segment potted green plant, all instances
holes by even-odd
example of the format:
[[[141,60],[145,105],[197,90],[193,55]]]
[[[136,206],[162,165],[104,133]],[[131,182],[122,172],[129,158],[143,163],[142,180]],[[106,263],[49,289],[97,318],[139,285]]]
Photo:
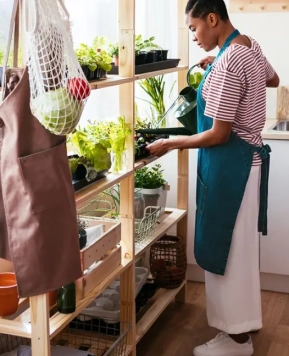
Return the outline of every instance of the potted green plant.
[[[107,72],[111,70],[112,66],[113,59],[109,51],[109,44],[107,38],[103,36],[96,36],[93,41],[92,45],[92,49],[94,50],[96,55],[96,59],[97,69],[95,70],[95,74],[94,79],[97,80],[101,78],[106,78]]]
[[[106,78],[108,72],[111,70],[112,66],[113,59],[108,52],[104,50],[101,50],[96,52],[96,61],[97,67],[95,71],[95,74],[94,79],[97,80],[101,78]]]
[[[80,64],[85,75],[88,80],[93,80],[95,75],[95,71],[97,67],[96,57],[96,53],[93,48],[83,43],[81,43],[79,47],[75,51],[77,57]]]
[[[69,142],[72,144],[76,151],[78,156],[78,161],[76,160],[77,156],[73,156],[69,158],[69,162],[72,174],[76,172],[76,163],[78,167],[81,164],[85,166],[86,170],[86,179],[89,181],[95,179],[100,172],[108,171],[111,166],[111,158],[107,148],[103,143],[91,137],[86,129],[77,128],[69,137]]]
[[[108,121],[96,121],[88,125],[87,129],[92,137],[100,142],[106,146],[108,150],[111,154],[112,163],[111,170],[114,173],[119,173],[125,171],[126,169],[125,157],[126,141],[127,136],[132,132],[128,125],[125,121],[125,117],[122,116],[117,118],[116,120]]]
[[[113,44],[112,42],[109,46],[109,47],[108,51],[110,56],[114,58],[114,64],[115,66],[119,66],[119,44],[117,43]]]
[[[138,189],[138,192],[143,194],[145,202],[145,207],[150,206],[160,206],[164,209],[165,208],[167,188],[167,182],[163,176],[163,171],[160,164],[156,164],[155,166],[151,167],[144,167],[139,170],[135,172],[135,189]]]

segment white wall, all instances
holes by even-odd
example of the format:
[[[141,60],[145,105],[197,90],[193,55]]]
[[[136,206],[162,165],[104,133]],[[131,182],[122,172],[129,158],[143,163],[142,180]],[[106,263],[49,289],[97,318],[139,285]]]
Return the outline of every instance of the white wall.
[[[288,54],[289,54],[288,45],[289,19],[289,12],[282,13],[249,13],[235,14],[229,15],[233,24],[240,32],[252,37],[258,41],[262,48],[264,54],[271,63],[279,75],[281,81],[281,85],[289,85]],[[195,194],[196,166],[197,154],[196,150],[191,150],[190,155],[190,178],[189,182],[190,186],[189,199],[189,211],[188,246],[188,264],[194,264],[195,260],[193,255],[194,226],[195,220],[194,216],[195,212]],[[176,170],[177,166],[176,159],[176,154],[173,162],[173,157],[171,153],[170,155],[162,159],[162,164],[165,169],[166,177],[171,184],[171,191],[169,192],[168,201],[172,206],[176,206]],[[276,89],[268,89],[267,94],[267,118],[274,118],[276,115]],[[190,41],[190,66],[196,63],[207,55],[209,55]]]

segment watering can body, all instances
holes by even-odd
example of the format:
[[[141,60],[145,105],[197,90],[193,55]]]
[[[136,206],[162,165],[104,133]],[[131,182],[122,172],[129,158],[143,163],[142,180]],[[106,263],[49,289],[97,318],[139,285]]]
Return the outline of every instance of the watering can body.
[[[191,84],[191,71],[198,65],[193,65],[190,69],[187,74],[187,78],[188,86],[181,90],[178,97],[173,104],[168,110],[165,114],[162,119],[165,119],[169,112],[174,111],[174,115],[177,120],[184,126],[182,127],[162,128],[146,129],[142,129],[136,130],[137,133],[152,134],[180,135],[193,135],[197,133],[197,88],[194,88]]]

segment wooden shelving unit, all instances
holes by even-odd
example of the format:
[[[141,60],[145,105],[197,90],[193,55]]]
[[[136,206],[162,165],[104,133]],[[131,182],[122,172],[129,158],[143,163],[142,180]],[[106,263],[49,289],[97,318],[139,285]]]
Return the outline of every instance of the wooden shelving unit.
[[[110,174],[106,177],[77,192],[75,196],[78,209],[84,206],[99,193],[115,184],[120,182],[121,200],[120,204],[121,226],[121,264],[92,289],[84,298],[77,301],[77,307],[74,313],[67,315],[50,310],[48,302],[48,294],[33,297],[29,298],[30,307],[19,315],[14,320],[0,319],[0,333],[18,336],[31,339],[32,351],[32,356],[50,356],[50,341],[59,333],[105,289],[120,275],[120,282],[121,304],[120,317],[121,321],[128,323],[132,326],[128,335],[128,344],[126,350],[126,355],[135,356],[137,343],[149,329],[154,322],[171,301],[185,302],[186,284],[185,280],[179,288],[171,290],[159,290],[154,297],[154,302],[136,324],[135,301],[135,262],[152,244],[169,230],[172,226],[176,225],[178,235],[186,244],[187,230],[188,186],[188,150],[178,151],[178,188],[177,207],[173,209],[167,208],[161,221],[157,226],[151,239],[141,246],[135,246],[134,235],[134,171],[156,160],[156,157],[149,157],[134,163],[134,142],[133,133],[127,141],[128,155],[128,172],[118,175]],[[91,89],[99,89],[119,85],[119,113],[125,117],[133,132],[134,124],[134,118],[135,82],[140,79],[170,73],[178,73],[178,87],[179,91],[186,86],[186,75],[188,68],[189,57],[188,52],[188,30],[184,24],[183,15],[187,0],[175,0],[178,5],[178,58],[181,58],[180,65],[175,68],[135,75],[134,61],[135,11],[135,0],[118,0],[118,15],[120,52],[119,53],[119,76],[110,76],[105,80],[91,83]],[[29,299],[22,299],[19,304],[22,309]]]

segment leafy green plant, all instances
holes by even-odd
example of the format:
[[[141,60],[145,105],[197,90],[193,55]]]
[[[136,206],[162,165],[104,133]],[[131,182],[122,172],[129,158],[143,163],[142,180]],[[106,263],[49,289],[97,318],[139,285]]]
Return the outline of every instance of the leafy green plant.
[[[105,71],[107,71],[107,72],[111,70],[112,66],[113,59],[108,52],[104,50],[101,50],[96,53],[96,61],[97,67],[101,68]]]
[[[95,51],[99,51],[97,50],[101,49],[105,50],[108,46],[108,41],[106,37],[102,36],[96,36],[93,41],[92,46],[92,47]]]
[[[164,75],[163,75],[155,77],[147,78],[138,82],[140,86],[146,93],[150,98],[151,102],[148,101],[144,99],[141,99],[147,102],[151,105],[152,105],[156,112],[158,117],[159,122],[164,115],[166,111],[164,99],[164,92],[165,86]]]
[[[86,129],[79,128],[73,132],[70,137],[69,141],[75,148],[80,158],[78,162],[85,165],[89,164],[93,167],[96,172],[100,172],[106,170],[108,170],[111,166],[111,161],[110,156],[106,147],[99,141],[91,139]]]
[[[117,173],[122,170],[123,154],[125,150],[126,139],[129,134],[131,134],[131,130],[128,124],[125,123],[125,117],[118,117],[117,120],[111,121],[97,121],[90,123],[87,127],[88,132],[94,140],[97,140],[107,147],[108,151],[114,154],[115,158],[114,159],[112,170],[113,172]]]
[[[108,48],[108,52],[111,57],[118,56],[119,54],[119,45],[118,43],[112,44],[114,43],[111,43]]]
[[[159,188],[164,185],[166,181],[163,176],[163,171],[160,164],[156,164],[155,166],[148,168],[150,167],[144,167],[139,170],[135,172],[135,188],[150,189],[154,189]]]
[[[190,75],[190,85],[194,87],[196,89],[197,89],[203,78],[204,74],[200,72],[196,72],[191,74]]]
[[[135,38],[135,53],[137,54],[141,51],[149,51],[153,49],[162,49],[162,47],[161,47],[155,43],[154,42],[155,38],[154,36],[144,40],[143,39],[142,35],[137,35]]]
[[[95,71],[97,67],[96,54],[95,50],[87,45],[83,43],[81,43],[79,47],[75,51],[76,55],[81,66],[88,66],[88,67],[91,71]]]

